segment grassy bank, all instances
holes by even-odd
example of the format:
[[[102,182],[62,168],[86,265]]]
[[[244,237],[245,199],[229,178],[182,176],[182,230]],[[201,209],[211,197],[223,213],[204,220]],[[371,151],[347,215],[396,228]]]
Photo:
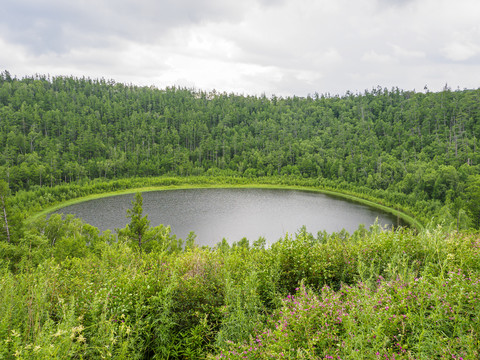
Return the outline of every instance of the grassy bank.
[[[412,216],[393,207],[386,206],[374,201],[363,198],[352,194],[339,191],[328,190],[317,186],[308,186],[264,183],[250,179],[242,179],[239,183],[211,182],[211,178],[207,181],[198,183],[189,181],[181,182],[182,178],[179,183],[159,186],[153,186],[137,187],[91,194],[86,196],[78,197],[47,207],[28,217],[27,221],[31,222],[39,217],[58,210],[64,207],[78,203],[100,198],[139,192],[158,191],[203,188],[254,188],[277,189],[307,191],[320,193],[362,204],[372,207],[400,218],[406,223],[419,230],[423,229],[423,224]]]

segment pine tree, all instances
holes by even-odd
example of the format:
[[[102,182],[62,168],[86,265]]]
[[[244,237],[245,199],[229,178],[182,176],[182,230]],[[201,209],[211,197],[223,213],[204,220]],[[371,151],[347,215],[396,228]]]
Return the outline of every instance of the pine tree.
[[[142,241],[145,234],[149,227],[150,223],[147,215],[143,216],[143,198],[141,193],[136,193],[135,198],[132,202],[132,209],[127,209],[127,217],[130,218],[130,222],[128,226],[128,234],[131,239],[138,244],[140,251],[142,248]]]

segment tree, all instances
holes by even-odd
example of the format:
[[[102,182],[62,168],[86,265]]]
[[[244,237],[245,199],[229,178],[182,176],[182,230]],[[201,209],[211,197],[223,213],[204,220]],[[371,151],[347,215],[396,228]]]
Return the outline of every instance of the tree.
[[[142,242],[143,238],[149,227],[150,223],[147,215],[143,216],[143,198],[141,193],[136,193],[135,198],[132,202],[132,209],[127,209],[127,218],[130,218],[130,222],[127,226],[127,233],[131,240],[137,243],[141,251],[142,248]]]
[[[7,183],[3,180],[0,180],[0,205],[2,208],[2,219],[4,223],[4,227],[5,229],[7,242],[11,241],[6,208],[7,197],[9,196],[10,190]]]
[[[468,178],[466,192],[466,196],[467,202],[466,204],[475,228],[480,229],[480,175],[473,175]]]

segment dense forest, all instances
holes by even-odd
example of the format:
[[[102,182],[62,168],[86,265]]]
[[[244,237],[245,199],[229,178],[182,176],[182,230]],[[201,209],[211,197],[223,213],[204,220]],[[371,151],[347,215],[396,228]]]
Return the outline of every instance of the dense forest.
[[[224,175],[249,177],[282,176],[325,179],[371,189],[406,195],[402,201],[414,207],[420,201],[437,201],[436,206],[448,203],[454,218],[462,208],[468,214],[475,227],[479,225],[479,213],[468,195],[479,188],[480,153],[477,147],[480,136],[480,90],[452,91],[448,88],[438,93],[419,93],[394,89],[374,89],[361,94],[348,93],[344,96],[313,96],[305,98],[256,97],[176,88],[159,89],[120,84],[110,81],[83,78],[38,76],[16,79],[6,71],[0,75],[0,177],[6,181],[13,192],[31,189],[35,186],[51,186],[87,179],[103,178],[108,179],[165,175]]]
[[[17,81],[4,72],[0,77],[0,144],[2,172],[14,190],[45,184],[51,185],[83,178],[145,176],[168,174],[197,175],[218,169],[227,173],[249,176],[279,175],[283,174],[336,179],[383,189],[398,189],[406,193],[415,192],[423,197],[444,200],[448,189],[458,194],[457,182],[472,174],[477,174],[480,156],[477,146],[480,130],[480,90],[451,91],[447,89],[439,93],[419,93],[380,89],[342,96],[318,96],[303,98],[272,98],[213,93],[174,88],[161,89],[128,86],[110,81],[59,77],[49,78],[38,76]]]
[[[480,357],[480,258],[478,232],[480,225],[480,89],[433,92],[419,92],[380,88],[337,96],[316,94],[306,97],[247,96],[174,87],[161,89],[116,83],[112,80],[37,75],[18,79],[5,70],[0,76],[0,358],[12,358],[231,359],[472,359]],[[31,217],[34,213],[65,200],[98,193],[150,186],[214,184],[256,184],[304,186],[334,191],[389,206],[416,218],[424,227],[383,231],[376,226],[359,228],[355,233],[309,234],[304,228],[266,248],[261,239],[200,249],[192,239],[177,239],[167,226],[150,227],[142,211],[139,193],[126,215],[131,223],[116,233],[102,232],[71,217]]]

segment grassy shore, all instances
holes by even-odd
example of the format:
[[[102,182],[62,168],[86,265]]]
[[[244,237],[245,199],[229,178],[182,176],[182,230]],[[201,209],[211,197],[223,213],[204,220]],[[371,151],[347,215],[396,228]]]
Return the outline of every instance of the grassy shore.
[[[423,225],[412,216],[405,213],[394,208],[383,205],[351,194],[347,194],[343,192],[328,190],[316,187],[308,186],[269,184],[264,184],[252,182],[247,184],[227,184],[223,183],[213,184],[202,183],[198,184],[194,184],[188,183],[175,185],[138,187],[95,194],[91,194],[87,196],[71,199],[46,208],[41,211],[34,214],[27,219],[27,222],[33,221],[39,217],[56,211],[62,208],[75,204],[91,200],[108,197],[139,192],[162,191],[189,189],[222,188],[241,188],[264,189],[276,189],[305,191],[325,194],[334,197],[365,205],[393,215],[401,219],[410,226],[419,230],[423,230]]]

